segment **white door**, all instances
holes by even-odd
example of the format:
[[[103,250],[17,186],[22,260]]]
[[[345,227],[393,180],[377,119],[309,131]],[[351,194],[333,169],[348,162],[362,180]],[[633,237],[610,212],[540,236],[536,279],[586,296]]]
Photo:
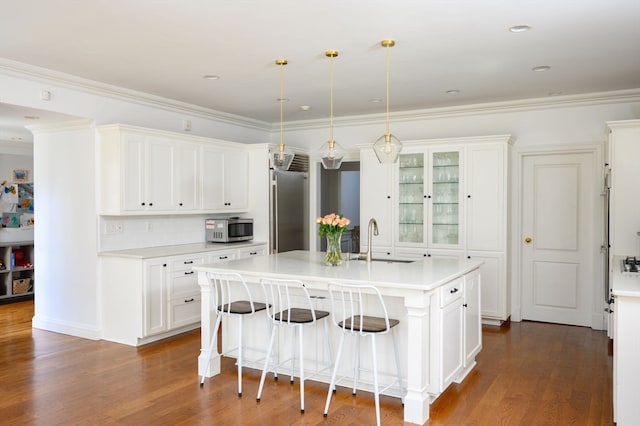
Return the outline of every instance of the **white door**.
[[[522,218],[522,233],[519,238],[522,249],[522,319],[585,326],[591,326],[590,309],[594,288],[595,266],[593,249],[597,243],[594,215],[598,193],[595,187],[593,157],[591,153],[580,153],[532,155],[523,157]]]

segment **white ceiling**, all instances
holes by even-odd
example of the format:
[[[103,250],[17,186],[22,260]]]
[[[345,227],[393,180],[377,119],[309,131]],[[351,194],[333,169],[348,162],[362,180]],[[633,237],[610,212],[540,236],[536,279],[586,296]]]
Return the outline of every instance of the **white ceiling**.
[[[323,52],[336,48],[334,113],[336,117],[385,112],[385,50],[379,44],[384,37],[397,40],[391,51],[391,111],[398,111],[462,105],[640,88],[640,0],[631,0],[305,0],[18,0],[0,0],[0,57],[88,79],[269,123],[279,121],[279,67],[273,63],[277,57],[290,61],[284,70],[285,121],[329,118],[329,60]],[[516,25],[530,25],[529,32],[511,33],[509,28]],[[552,68],[545,72],[533,72],[532,68],[545,65]],[[219,80],[202,79],[209,74],[221,76]],[[445,93],[453,89],[461,91],[453,95]]]

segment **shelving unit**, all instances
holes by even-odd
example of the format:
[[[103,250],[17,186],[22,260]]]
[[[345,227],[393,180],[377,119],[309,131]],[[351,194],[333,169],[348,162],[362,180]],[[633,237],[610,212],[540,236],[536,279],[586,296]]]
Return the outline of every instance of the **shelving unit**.
[[[34,246],[33,241],[20,241],[18,242],[12,242],[0,243],[0,260],[2,264],[0,271],[0,303],[7,303],[34,298]],[[16,256],[16,252],[22,252],[22,258],[20,259],[20,255]]]

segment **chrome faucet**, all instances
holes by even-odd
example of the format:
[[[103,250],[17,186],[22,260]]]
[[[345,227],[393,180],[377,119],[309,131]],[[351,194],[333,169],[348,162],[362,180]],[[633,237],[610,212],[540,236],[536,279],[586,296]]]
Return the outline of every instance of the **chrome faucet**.
[[[359,253],[358,260],[365,260],[370,263],[372,259],[371,251],[372,247],[372,229],[373,231],[373,235],[377,236],[379,235],[378,226],[374,217],[369,220],[368,227],[367,250],[367,252],[363,252]]]

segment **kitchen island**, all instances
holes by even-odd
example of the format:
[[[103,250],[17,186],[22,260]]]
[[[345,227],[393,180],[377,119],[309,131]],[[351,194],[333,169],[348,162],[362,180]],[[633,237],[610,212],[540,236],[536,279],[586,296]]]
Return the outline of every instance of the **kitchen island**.
[[[421,425],[429,419],[429,405],[453,381],[460,382],[475,365],[475,356],[481,348],[480,297],[480,261],[465,259],[426,259],[412,262],[366,261],[350,260],[337,267],[326,266],[322,252],[295,251],[205,265],[194,266],[201,289],[201,353],[198,359],[198,374],[210,376],[220,373],[220,359],[214,355],[209,371],[205,371],[209,355],[208,350],[215,318],[215,312],[206,273],[211,272],[238,272],[251,285],[255,300],[263,300],[259,281],[262,277],[296,279],[303,281],[316,301],[318,309],[331,310],[326,290],[328,283],[334,281],[351,284],[371,284],[377,286],[384,297],[390,317],[401,320],[397,333],[402,368],[406,390],[403,420]],[[268,324],[264,314],[256,314],[245,325],[245,355],[250,357],[267,351]],[[319,333],[306,333],[305,344],[310,348],[304,352],[315,357],[304,365],[316,366],[316,372],[320,371],[319,364],[330,364],[331,359],[324,359],[323,334]],[[383,335],[378,356],[379,372],[394,372],[393,352],[389,335]],[[225,319],[222,342],[223,352],[237,342],[229,342],[235,334],[233,321]],[[361,357],[361,367],[366,367],[370,359],[364,345]],[[288,342],[283,339],[279,343],[279,353],[291,350]],[[344,354],[345,374],[349,374],[350,352]],[[314,380],[329,382],[329,372],[314,376]],[[387,391],[391,395],[400,396],[399,388],[391,388]],[[331,326],[334,341],[338,340],[339,331]],[[369,390],[364,379],[362,388]]]

